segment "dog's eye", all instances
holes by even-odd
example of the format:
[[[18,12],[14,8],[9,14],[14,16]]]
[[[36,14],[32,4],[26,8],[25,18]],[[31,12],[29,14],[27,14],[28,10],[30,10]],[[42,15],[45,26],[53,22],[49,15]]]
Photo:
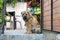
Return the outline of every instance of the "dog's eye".
[[[27,15],[27,14],[26,13],[26,15]]]

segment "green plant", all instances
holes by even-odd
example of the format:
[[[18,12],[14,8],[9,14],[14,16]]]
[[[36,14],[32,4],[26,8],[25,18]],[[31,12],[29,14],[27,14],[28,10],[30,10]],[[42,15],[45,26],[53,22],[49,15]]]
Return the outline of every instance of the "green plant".
[[[0,0],[0,9],[2,9],[2,0]]]
[[[2,11],[1,13],[3,5],[3,3],[2,5],[3,1],[4,0],[0,0],[0,27],[2,23]],[[13,6],[11,7],[15,7],[15,3],[19,0],[6,0],[6,3],[10,4],[11,5]],[[6,21],[6,15],[4,15],[4,21]]]
[[[19,0],[6,0],[6,2],[10,4],[11,5],[13,6],[11,7],[15,7],[15,3]]]
[[[1,14],[2,5],[3,1],[1,0],[0,1],[0,26],[2,23],[2,12]]]
[[[3,4],[3,0],[0,0],[0,27],[2,23],[2,9],[3,5],[1,4]],[[4,21],[6,21],[6,15],[4,15]]]

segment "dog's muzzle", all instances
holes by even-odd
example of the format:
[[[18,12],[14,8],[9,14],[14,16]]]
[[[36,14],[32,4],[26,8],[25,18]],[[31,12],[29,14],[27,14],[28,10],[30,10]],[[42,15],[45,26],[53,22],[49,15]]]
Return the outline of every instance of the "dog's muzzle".
[[[23,16],[23,19],[26,20],[27,18],[27,16]]]

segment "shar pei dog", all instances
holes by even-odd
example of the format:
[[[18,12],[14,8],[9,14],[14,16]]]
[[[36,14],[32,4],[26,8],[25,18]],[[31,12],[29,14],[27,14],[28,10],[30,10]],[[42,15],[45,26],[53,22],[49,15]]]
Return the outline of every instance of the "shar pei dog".
[[[26,34],[34,34],[32,33],[36,34],[39,34],[41,31],[39,22],[37,20],[33,15],[26,11],[22,11],[24,12],[21,12],[24,22],[25,20],[26,28]]]

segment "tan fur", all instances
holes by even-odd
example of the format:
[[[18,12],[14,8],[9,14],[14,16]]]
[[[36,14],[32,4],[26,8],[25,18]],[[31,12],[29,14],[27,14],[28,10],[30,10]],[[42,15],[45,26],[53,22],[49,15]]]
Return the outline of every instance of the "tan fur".
[[[26,34],[31,34],[33,32],[31,31],[34,27],[36,29],[35,32],[35,33],[40,32],[40,25],[35,17],[30,14],[29,15],[28,13],[24,11],[26,15],[27,13],[28,15],[29,16],[26,16],[30,18],[26,21],[25,22],[26,26],[26,30],[27,30]]]

